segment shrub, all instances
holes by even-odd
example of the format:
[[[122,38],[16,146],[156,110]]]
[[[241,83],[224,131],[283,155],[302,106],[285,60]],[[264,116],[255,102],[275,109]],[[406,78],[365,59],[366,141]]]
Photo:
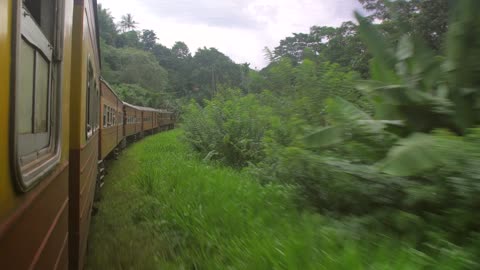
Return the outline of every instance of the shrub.
[[[183,126],[185,130],[185,137],[189,143],[207,159],[220,160],[231,166],[238,167],[246,166],[249,162],[256,162],[262,159],[264,155],[263,152],[262,140],[265,133],[278,119],[272,115],[272,111],[269,107],[261,105],[255,95],[249,95],[243,96],[239,90],[228,89],[218,94],[211,100],[206,102],[206,106],[203,108],[193,101],[184,109],[183,122]]]

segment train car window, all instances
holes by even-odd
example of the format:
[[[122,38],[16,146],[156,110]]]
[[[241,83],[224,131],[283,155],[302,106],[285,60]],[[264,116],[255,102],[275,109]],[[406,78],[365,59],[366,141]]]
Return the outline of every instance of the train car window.
[[[39,133],[46,133],[48,130],[47,124],[48,118],[48,100],[49,92],[48,94],[49,86],[49,63],[42,57],[36,57],[36,67],[37,73],[35,77],[35,83],[36,87],[35,96],[35,107],[34,132]]]
[[[108,105],[104,104],[103,109],[103,126],[104,128],[107,127],[107,106]]]
[[[97,86],[96,91],[97,96],[96,99],[96,106],[95,104],[96,112],[95,118],[96,120],[96,129],[98,130],[100,127],[100,109],[100,90]]]
[[[11,135],[14,139],[12,156],[16,163],[15,174],[20,190],[26,191],[51,170],[59,160],[59,126],[61,114],[59,99],[61,91],[61,82],[59,78],[61,64],[60,51],[63,51],[63,6],[62,1],[52,0],[25,0],[17,2],[15,30],[12,40],[15,51],[13,57],[15,65],[12,88],[14,92],[15,102],[12,110],[15,120],[15,127],[12,131]]]
[[[87,69],[86,100],[86,135],[87,141],[93,134],[94,130],[93,115],[93,111],[92,113],[94,106],[93,101],[95,96],[93,92],[94,86],[94,73],[92,64],[89,60],[88,62]]]
[[[112,112],[111,107],[108,107],[108,126],[111,126],[112,124]]]
[[[92,77],[92,81],[91,98],[90,102],[91,104],[91,109],[90,114],[91,112],[90,120],[91,118],[91,125],[94,133],[97,130],[98,126],[98,117],[97,113],[98,109],[98,97],[97,90],[98,92],[97,83],[93,75]]]
[[[33,116],[33,109],[34,81],[34,76],[35,70],[34,66],[35,50],[28,45],[23,41],[20,46],[20,54],[24,57],[20,58],[20,64],[23,68],[19,75],[19,90],[17,96],[17,103],[20,103],[17,106],[17,116],[23,121],[17,121],[18,125],[17,126],[18,132],[21,134],[26,134],[33,133],[32,122],[31,120]]]
[[[55,30],[54,26],[55,22],[55,16],[56,0],[23,0],[23,4],[37,24],[48,40],[53,44]]]
[[[111,107],[107,106],[107,127],[110,126],[111,122],[111,119],[110,108]]]

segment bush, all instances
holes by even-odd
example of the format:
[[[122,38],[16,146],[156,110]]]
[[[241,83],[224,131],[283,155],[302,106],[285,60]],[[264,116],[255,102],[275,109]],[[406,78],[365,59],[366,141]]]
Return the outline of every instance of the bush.
[[[260,163],[255,171],[264,179],[297,185],[311,204],[321,211],[342,219],[351,216],[360,217],[370,225],[377,224],[381,229],[416,239],[419,244],[447,239],[456,243],[467,244],[480,232],[480,216],[476,210],[480,205],[480,201],[475,194],[479,192],[480,134],[477,127],[479,123],[480,81],[473,74],[478,68],[478,49],[480,21],[471,11],[479,6],[477,1],[459,1],[457,15],[450,31],[447,57],[436,57],[414,38],[405,35],[398,45],[398,49],[385,47],[382,37],[368,21],[359,17],[361,32],[375,57],[372,62],[372,80],[359,83],[359,88],[369,94],[376,110],[373,116],[343,98],[335,97],[327,99],[324,106],[324,126],[319,127],[303,138],[298,137],[289,144],[274,139],[266,146],[267,158]],[[467,58],[465,52],[473,52]]]
[[[256,162],[260,160],[264,157],[262,141],[265,133],[278,119],[272,115],[272,111],[269,107],[261,105],[255,95],[249,95],[243,96],[239,90],[228,89],[218,94],[211,100],[206,102],[204,109],[193,100],[184,110],[183,119],[183,126],[186,140],[192,145],[194,149],[200,152],[206,160],[220,160],[231,166],[238,167],[242,167],[246,165],[250,162]]]

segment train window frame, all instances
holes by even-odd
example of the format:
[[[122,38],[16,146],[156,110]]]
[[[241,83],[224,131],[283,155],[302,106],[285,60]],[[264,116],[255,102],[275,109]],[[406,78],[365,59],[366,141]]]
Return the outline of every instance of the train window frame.
[[[87,59],[87,78],[86,82],[85,105],[85,130],[86,140],[88,141],[92,138],[95,133],[95,125],[94,121],[95,117],[95,108],[96,106],[94,101],[97,97],[95,92],[96,82],[95,73],[91,59],[90,55]]]
[[[108,122],[107,126],[110,127],[111,127],[112,123],[112,111],[110,106],[108,106]]]
[[[106,106],[107,116],[106,127],[108,127],[110,123],[110,108],[107,104]]]
[[[9,154],[11,158],[11,168],[16,187],[19,192],[26,192],[30,190],[44,178],[50,174],[55,167],[59,164],[61,156],[61,138],[60,134],[62,122],[62,76],[64,25],[64,1],[56,0],[48,0],[38,3],[40,12],[47,11],[46,15],[39,13],[42,21],[46,18],[45,22],[38,21],[38,17],[33,16],[29,9],[29,4],[21,0],[15,0],[11,3],[13,8],[12,39],[12,54],[11,99],[9,139],[10,141]],[[31,69],[31,84],[26,84],[23,77],[25,68],[29,68],[28,64],[32,64]],[[32,94],[25,100],[20,91],[31,87]],[[24,62],[30,58],[20,53],[24,49],[31,51],[33,56],[30,61]],[[22,108],[26,108],[31,105],[31,112],[23,114]],[[38,111],[46,114],[38,119]],[[45,33],[46,28],[49,32],[49,37]],[[33,10],[38,16],[38,10]],[[24,103],[29,101],[32,97],[31,103]],[[39,120],[42,124],[38,125]]]
[[[103,128],[106,128],[107,126],[107,105],[105,104],[103,104]]]

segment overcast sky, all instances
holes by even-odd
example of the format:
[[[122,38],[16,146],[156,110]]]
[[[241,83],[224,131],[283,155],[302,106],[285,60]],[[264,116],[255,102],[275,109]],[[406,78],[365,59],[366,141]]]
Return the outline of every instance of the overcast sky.
[[[158,42],[170,48],[177,41],[184,41],[188,46],[192,54],[200,47],[215,47],[238,63],[251,63],[251,68],[263,68],[266,64],[264,57],[263,48],[266,46],[272,49],[278,45],[280,40],[296,32],[308,32],[310,27],[314,25],[327,26],[339,26],[343,21],[353,20],[353,11],[362,9],[357,0],[198,0],[133,0],[126,1],[112,0],[97,0],[103,7],[109,9],[117,22],[123,14],[129,13],[133,15],[135,21],[139,22],[138,29],[153,29],[159,38]]]

